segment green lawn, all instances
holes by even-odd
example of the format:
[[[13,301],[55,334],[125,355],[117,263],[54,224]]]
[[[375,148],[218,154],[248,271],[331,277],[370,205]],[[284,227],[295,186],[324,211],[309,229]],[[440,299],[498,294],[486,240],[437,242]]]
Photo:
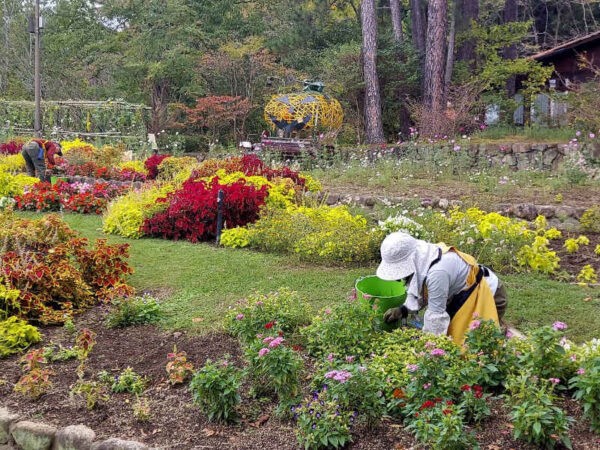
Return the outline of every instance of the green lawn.
[[[140,291],[151,291],[166,299],[165,308],[168,314],[162,325],[169,329],[183,329],[203,332],[221,327],[223,313],[238,300],[255,291],[266,293],[286,286],[296,291],[315,309],[344,300],[359,276],[374,274],[376,264],[361,268],[329,268],[301,264],[290,258],[242,250],[221,248],[208,244],[195,244],[154,239],[133,240],[104,235],[101,231],[101,218],[66,213],[63,218],[86,238],[108,237],[110,242],[126,242],[130,243],[130,261],[135,270],[130,282]],[[506,319],[510,324],[523,331],[559,320],[569,324],[569,336],[578,342],[600,336],[600,291],[548,280],[540,276],[522,274],[503,276],[509,290],[509,306]]]

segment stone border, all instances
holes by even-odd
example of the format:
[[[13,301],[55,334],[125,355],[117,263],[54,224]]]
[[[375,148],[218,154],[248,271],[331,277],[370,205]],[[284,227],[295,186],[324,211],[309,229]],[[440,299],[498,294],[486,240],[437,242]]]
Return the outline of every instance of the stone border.
[[[531,203],[509,204],[498,204],[493,209],[497,212],[509,217],[514,217],[529,221],[533,221],[539,215],[546,217],[552,226],[559,228],[577,229],[580,225],[579,220],[583,214],[588,208],[582,207],[576,207],[561,205],[536,205]],[[357,204],[369,208],[381,203],[392,204],[401,204],[415,201],[415,197],[385,197],[350,195],[346,195],[334,193],[327,193],[325,199],[326,204],[330,205],[347,204]],[[418,200],[422,207],[429,207],[444,210],[454,207],[463,205],[463,202],[459,200],[450,200],[443,198],[435,198]]]
[[[44,423],[22,420],[18,414],[11,413],[8,409],[0,406],[0,450],[147,450],[151,448],[137,441],[129,441],[113,438],[95,442],[96,434],[93,430],[83,425],[72,425],[62,428],[58,428]]]

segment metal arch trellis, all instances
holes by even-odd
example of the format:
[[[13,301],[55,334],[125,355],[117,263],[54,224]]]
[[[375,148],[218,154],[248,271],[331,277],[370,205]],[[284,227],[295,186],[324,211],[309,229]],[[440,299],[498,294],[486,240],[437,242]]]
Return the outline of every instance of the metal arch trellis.
[[[69,100],[65,101],[42,101],[42,124],[46,134],[61,138],[83,137],[114,138],[125,140],[139,140],[145,143],[147,134],[147,125],[149,121],[151,108],[144,105],[134,104],[119,100],[97,101],[84,101]],[[18,135],[33,135],[34,102],[5,100],[0,99],[0,124],[5,130]]]

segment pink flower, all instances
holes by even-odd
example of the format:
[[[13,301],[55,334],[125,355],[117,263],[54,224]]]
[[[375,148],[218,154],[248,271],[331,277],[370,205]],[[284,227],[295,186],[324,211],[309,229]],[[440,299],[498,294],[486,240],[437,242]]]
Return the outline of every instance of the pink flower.
[[[282,337],[277,337],[269,343],[269,348],[275,348],[282,344],[284,340],[284,338]]]
[[[418,370],[418,365],[414,364],[408,364],[407,366],[407,370],[410,372],[414,372]]]
[[[585,374],[585,369],[583,368],[579,368],[576,373],[579,375],[581,375]]]
[[[580,135],[581,137],[581,131],[576,131],[575,135],[579,137]]]
[[[256,304],[256,306],[262,306],[265,304],[261,301],[257,301]]]
[[[325,378],[332,379],[333,379],[342,383],[344,383],[349,379],[352,377],[352,373],[349,372],[344,370],[333,370],[325,374]]]
[[[591,139],[593,139],[597,136],[593,133],[589,133],[589,138]]]
[[[442,349],[438,348],[434,349],[430,352],[430,355],[435,357],[439,356],[443,356],[447,353]]]
[[[264,344],[270,344],[275,338],[271,336],[264,338],[263,341]]]
[[[332,309],[328,308],[324,310],[324,313],[328,315],[330,315],[332,311],[330,310]]]
[[[474,312],[472,316],[473,319],[477,319],[480,315],[478,312]]]
[[[333,353],[329,353],[326,359],[330,362],[333,362],[334,361],[334,357]]]
[[[509,330],[507,328],[506,332],[505,337],[506,335],[506,338],[510,339],[513,335],[513,333]]]
[[[244,314],[240,313],[241,314],[237,314],[236,319],[237,320],[241,320],[245,317]]]
[[[459,145],[454,145],[453,149],[456,153],[457,152],[461,150],[461,146]]]
[[[431,383],[426,383],[423,385],[423,389],[426,390],[430,388],[431,387]]]
[[[566,330],[567,329],[567,325],[565,323],[558,321],[557,321],[553,323],[552,328],[556,331]]]
[[[346,358],[345,358],[348,363],[352,363],[354,361],[355,357],[356,356],[346,356]]]
[[[575,354],[571,354],[573,355],[570,355],[570,359],[573,363],[574,362],[577,360],[577,356]]]
[[[259,350],[259,357],[263,357],[264,356],[270,352],[270,349],[268,348],[261,348],[263,349]]]
[[[479,328],[480,327],[481,321],[479,320],[476,320],[472,321],[469,328],[471,329],[469,330],[474,330]]]
[[[549,380],[552,384],[556,384],[555,385],[560,383],[560,379],[556,378],[549,378]]]

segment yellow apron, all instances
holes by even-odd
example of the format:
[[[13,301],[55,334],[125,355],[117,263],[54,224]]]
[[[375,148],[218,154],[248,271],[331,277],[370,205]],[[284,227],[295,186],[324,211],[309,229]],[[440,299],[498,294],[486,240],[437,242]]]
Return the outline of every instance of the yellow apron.
[[[442,249],[442,253],[446,253],[450,251],[454,252],[466,263],[471,267],[468,275],[466,281],[467,288],[456,295],[449,300],[446,309],[451,319],[448,330],[448,334],[457,345],[463,344],[470,325],[473,320],[475,315],[478,320],[493,320],[499,327],[499,320],[493,295],[487,282],[483,275],[483,270],[477,263],[474,257],[465,253],[460,252],[453,247],[449,247],[443,244],[439,244]],[[427,299],[427,290],[425,285],[423,290],[424,294],[422,298]]]

